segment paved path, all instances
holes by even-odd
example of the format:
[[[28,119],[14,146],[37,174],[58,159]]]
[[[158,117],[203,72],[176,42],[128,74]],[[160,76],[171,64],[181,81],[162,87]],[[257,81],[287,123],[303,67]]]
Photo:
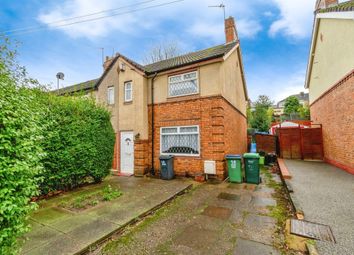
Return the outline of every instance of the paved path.
[[[273,247],[274,241],[273,236],[277,229],[277,220],[269,216],[270,208],[278,204],[272,195],[275,191],[264,183],[258,186],[251,184],[234,184],[225,183],[217,185],[203,184],[198,186],[186,195],[180,197],[170,205],[160,210],[154,215],[135,227],[129,230],[122,236],[118,236],[99,250],[91,254],[99,254],[139,255],[152,254],[173,254],[200,255],[208,254],[260,255],[281,254]],[[276,180],[280,183],[280,179],[275,176]]]
[[[26,241],[22,249],[22,254],[33,254],[37,255],[73,254],[78,252],[103,238],[137,217],[164,202],[178,193],[185,189],[190,185],[190,181],[177,180],[169,181],[164,181],[156,179],[147,179],[131,177],[111,177],[103,183],[98,185],[93,185],[82,188],[74,192],[69,192],[61,196],[41,202],[40,207],[31,217],[32,231],[27,234],[28,241]],[[93,190],[98,190],[107,185],[108,183],[114,188],[119,187],[123,192],[122,196],[110,202],[103,202],[94,207],[76,213],[60,208],[58,204],[69,197],[75,195],[84,194]]]
[[[291,160],[284,161],[293,177],[289,182],[295,192],[291,195],[295,197],[305,214],[305,220],[311,221],[328,225],[331,227],[338,244],[323,242],[317,242],[318,249],[321,255],[339,254],[342,255],[350,255],[354,254],[354,176],[328,164],[319,162],[310,162]]]

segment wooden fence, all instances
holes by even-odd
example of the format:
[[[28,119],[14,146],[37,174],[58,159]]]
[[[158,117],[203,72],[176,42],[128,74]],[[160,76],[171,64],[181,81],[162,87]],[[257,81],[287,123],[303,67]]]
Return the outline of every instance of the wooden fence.
[[[315,125],[310,128],[290,127],[281,127],[277,129],[277,134],[279,139],[280,155],[281,158],[290,159],[306,159],[323,160],[323,150],[322,129],[322,125]]]

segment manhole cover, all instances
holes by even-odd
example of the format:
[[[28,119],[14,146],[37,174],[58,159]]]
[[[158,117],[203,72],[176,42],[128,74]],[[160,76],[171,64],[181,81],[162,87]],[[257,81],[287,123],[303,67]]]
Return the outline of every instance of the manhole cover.
[[[207,216],[222,219],[228,219],[230,216],[232,212],[232,210],[228,208],[222,207],[208,206],[203,212],[202,214]]]
[[[218,196],[219,199],[232,200],[238,201],[240,200],[240,196],[235,194],[227,193],[222,192],[222,194],[221,192]]]
[[[311,222],[293,219],[291,221],[291,234],[293,234],[318,240],[332,242],[336,243],[331,229],[330,226],[325,225]]]

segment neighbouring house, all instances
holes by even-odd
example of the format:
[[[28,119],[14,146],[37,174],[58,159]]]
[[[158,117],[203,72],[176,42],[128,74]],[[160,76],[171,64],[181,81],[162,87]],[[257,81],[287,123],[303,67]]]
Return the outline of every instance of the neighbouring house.
[[[89,81],[78,85],[61,89],[60,94],[70,94],[80,91],[91,94],[100,103],[106,106],[112,113],[111,121],[116,133],[116,142],[113,168],[122,174],[128,174],[143,175],[149,172],[158,174],[160,166],[159,155],[174,155],[174,167],[176,175],[185,176],[196,176],[204,173],[205,168],[214,173],[217,178],[222,179],[226,177],[225,155],[230,153],[241,154],[247,151],[247,130],[246,109],[248,98],[243,68],[240,45],[237,35],[234,19],[230,16],[225,22],[226,43],[221,45],[147,65],[143,66],[120,54],[106,60],[104,64],[104,74],[97,80]]]
[[[273,115],[277,117],[278,117],[284,114],[285,103],[286,101],[290,96],[280,101],[275,105],[273,105],[273,111],[274,109]],[[298,98],[299,102],[302,106],[308,106],[309,104],[309,94],[304,92],[300,92],[299,94],[291,95],[292,96],[296,96],[294,97]]]
[[[353,174],[354,174],[354,1],[348,1],[340,4],[335,0],[324,0],[316,2],[316,8],[314,26],[305,87],[309,89],[310,101],[311,120],[315,123],[322,124],[323,132],[324,154],[326,161]]]

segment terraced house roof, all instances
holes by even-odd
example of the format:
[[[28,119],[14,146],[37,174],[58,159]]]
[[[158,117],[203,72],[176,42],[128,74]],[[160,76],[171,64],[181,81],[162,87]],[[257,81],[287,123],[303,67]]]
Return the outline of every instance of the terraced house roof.
[[[121,54],[117,54],[104,72],[100,78],[88,81],[75,85],[63,88],[59,90],[59,95],[74,93],[80,91],[84,91],[94,89],[98,86],[120,57],[124,59],[129,63],[147,75],[149,75],[160,72],[201,62],[225,56],[229,52],[239,43],[234,41],[233,43],[225,44],[194,52],[186,54],[176,57],[164,60],[143,66],[128,58]]]
[[[350,11],[354,11],[354,0],[349,1],[345,2],[339,4],[335,6],[320,10],[319,9],[319,13],[337,12],[343,12]]]
[[[94,79],[92,80],[91,80],[77,84],[63,88],[54,91],[52,92],[57,93],[60,95],[67,94],[84,91],[90,90],[94,89],[98,79]]]
[[[237,43],[238,42],[234,42],[229,44],[225,44],[217,46],[203,50],[183,55],[154,63],[144,66],[144,71],[151,74],[152,73],[159,72],[195,63],[224,56],[226,54],[233,48],[234,48]]]

